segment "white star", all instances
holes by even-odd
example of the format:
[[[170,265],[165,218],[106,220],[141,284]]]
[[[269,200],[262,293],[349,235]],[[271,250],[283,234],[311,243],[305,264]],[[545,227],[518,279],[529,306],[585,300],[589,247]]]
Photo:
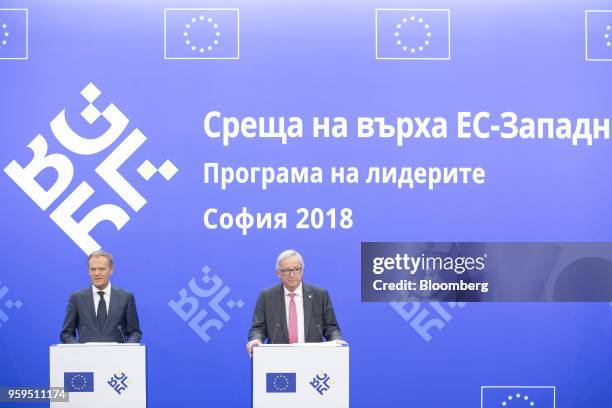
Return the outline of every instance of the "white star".
[[[215,28],[218,28],[218,24],[214,24],[213,27],[213,28],[217,29]]]
[[[503,401],[501,405],[504,406],[508,405],[507,404],[506,401]]]
[[[397,45],[401,45],[402,41],[401,43],[401,40],[398,40],[396,41]]]
[[[8,37],[9,35],[8,31],[7,33],[6,31],[4,34],[5,37]]]
[[[2,26],[3,29],[6,29],[7,27],[6,23],[5,25],[4,23]]]
[[[508,400],[512,400],[513,398],[510,394],[507,398]]]
[[[414,53],[416,51],[413,47],[411,50],[411,53]]]
[[[190,40],[186,40],[185,43],[185,44],[189,45],[190,44]]]
[[[423,50],[423,46],[419,46],[419,51],[422,51]]]
[[[200,48],[200,53],[203,53],[204,51],[204,49],[202,48]]]
[[[419,18],[418,21],[419,23],[423,23],[423,19],[421,18]]]
[[[605,39],[606,37],[606,40],[609,36],[610,35],[606,33],[604,36]]]
[[[186,28],[188,29],[192,26],[190,24],[186,24],[185,27]]]
[[[536,404],[533,402],[534,401],[530,402],[530,406],[534,406]]]
[[[429,45],[429,41],[427,40],[425,41],[424,42],[425,45]]]
[[[396,27],[398,29],[402,28],[401,27],[401,24],[397,24]]]
[[[431,32],[427,32],[426,36],[429,37],[431,37]]]
[[[211,46],[209,46],[207,47],[209,51],[212,50],[213,47]]]
[[[612,46],[612,42],[609,41],[606,43],[607,47],[611,47]]]
[[[186,38],[189,34],[188,32],[184,32],[183,34]]]
[[[194,24],[196,22],[196,18],[192,18],[191,20]]]
[[[207,20],[209,23],[212,22],[212,18],[208,18],[208,20]]]
[[[403,18],[402,21],[403,23],[407,23],[407,18]]]
[[[215,34],[218,38],[221,34],[220,32],[216,32]]]
[[[411,16],[410,19],[411,21],[415,21],[416,17],[415,19],[415,16]]]
[[[403,46],[402,48],[404,52],[405,51],[407,50],[407,46]]]
[[[520,398],[521,396],[520,392],[519,394],[518,392],[516,395],[517,398]]]
[[[216,46],[218,44],[218,40],[214,40],[213,42]]]
[[[612,28],[612,26],[608,25],[606,28],[607,31],[610,31]]]
[[[191,48],[194,52],[195,51],[197,47],[196,46],[192,46]]]
[[[7,43],[6,39],[5,41],[4,39],[2,42],[3,45],[6,45]]]
[[[202,21],[204,20],[204,16],[200,16],[199,18],[201,22]]]
[[[524,398],[524,400],[528,400],[529,399],[528,395],[525,395]]]
[[[429,24],[425,24],[424,27],[425,29],[429,29]]]
[[[396,32],[394,33],[395,37],[399,37],[399,32]]]

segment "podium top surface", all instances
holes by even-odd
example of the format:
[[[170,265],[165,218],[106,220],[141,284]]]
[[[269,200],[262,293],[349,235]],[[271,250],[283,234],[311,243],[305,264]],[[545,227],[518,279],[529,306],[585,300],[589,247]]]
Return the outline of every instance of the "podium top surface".
[[[144,344],[138,343],[127,343],[105,342],[90,342],[86,343],[66,344],[53,344],[49,347],[74,347],[78,348],[85,347],[98,347],[102,346],[107,347],[144,347]]]
[[[282,344],[260,344],[254,347],[271,348],[333,348],[349,348],[348,345],[337,344],[334,340],[329,342],[315,343],[304,343]]]

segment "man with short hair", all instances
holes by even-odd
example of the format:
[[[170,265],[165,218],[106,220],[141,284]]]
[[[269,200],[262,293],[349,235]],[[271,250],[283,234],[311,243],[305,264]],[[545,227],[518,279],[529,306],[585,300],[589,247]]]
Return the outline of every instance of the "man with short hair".
[[[280,280],[281,284],[261,292],[257,301],[246,346],[248,354],[252,356],[253,347],[262,343],[267,337],[268,343],[281,344],[312,342],[321,342],[324,336],[328,341],[336,340],[339,344],[347,344],[343,340],[327,290],[302,283],[304,268],[304,263],[301,255],[296,250],[286,250],[278,256],[276,264],[276,273]]]
[[[134,297],[132,293],[111,285],[110,277],[114,271],[114,263],[112,255],[105,251],[96,251],[88,256],[88,269],[91,282],[91,286],[71,294],[66,310],[66,315],[60,336],[62,343],[111,342],[119,342],[138,343],[142,337]]]

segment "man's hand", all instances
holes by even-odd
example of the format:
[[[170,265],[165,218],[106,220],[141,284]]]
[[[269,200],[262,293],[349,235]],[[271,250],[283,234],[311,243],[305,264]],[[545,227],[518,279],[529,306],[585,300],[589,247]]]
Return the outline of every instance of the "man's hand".
[[[246,344],[246,348],[247,352],[248,353],[250,358],[252,358],[252,351],[254,346],[259,345],[261,344],[261,340],[257,339],[255,339],[250,341]]]
[[[339,345],[344,346],[348,346],[348,343],[346,341],[337,339],[336,342]]]

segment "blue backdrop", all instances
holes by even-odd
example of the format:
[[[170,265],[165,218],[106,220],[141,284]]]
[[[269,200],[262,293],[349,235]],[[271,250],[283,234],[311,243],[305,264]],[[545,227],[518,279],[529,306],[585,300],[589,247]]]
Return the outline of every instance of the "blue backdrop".
[[[277,283],[273,262],[280,251],[293,247],[303,254],[306,264],[304,281],[329,289],[343,333],[351,347],[351,405],[355,407],[479,407],[481,385],[555,385],[558,407],[612,407],[610,370],[612,330],[610,304],[497,303],[454,305],[420,304],[420,309],[444,324],[425,335],[388,303],[360,303],[360,242],[365,241],[611,241],[612,233],[609,142],[575,146],[560,141],[458,140],[452,125],[447,140],[414,139],[401,148],[385,139],[314,139],[308,136],[283,145],[277,140],[233,139],[228,147],[204,134],[202,122],[206,112],[217,110],[230,116],[323,116],[443,116],[453,123],[458,111],[514,112],[529,117],[610,117],[611,62],[585,62],[585,9],[612,9],[610,1],[397,1],[361,2],[339,1],[282,2],[110,1],[28,2],[28,60],[0,60],[0,168],[15,160],[24,166],[33,158],[27,146],[38,133],[46,138],[50,153],[61,152],[71,158],[75,171],[70,187],[44,212],[4,173],[0,173],[1,287],[9,290],[0,301],[0,308],[9,320],[0,321],[0,386],[48,386],[49,344],[57,343],[69,293],[89,284],[84,253],[48,216],[84,180],[96,193],[74,216],[78,220],[97,205],[114,202],[132,218],[119,233],[109,222],[98,225],[91,235],[117,258],[112,283],[134,291],[148,354],[148,406],[250,406],[250,362],[243,348],[258,291]],[[263,192],[257,185],[231,185],[227,190],[202,182],[205,161],[231,166],[448,166],[485,167],[487,183],[398,190],[390,185],[342,184],[277,184]],[[48,123],[65,107],[68,124],[91,138],[107,129],[103,119],[90,126],[79,114],[88,105],[79,93],[91,81],[103,92],[94,104],[101,110],[113,102],[148,139],[140,150],[127,160],[120,171],[148,202],[138,213],[132,210],[93,170],[113,148],[94,156],[71,155],[53,136]],[[431,61],[376,60],[375,55],[375,8],[451,8],[451,59]],[[164,60],[164,7],[240,8],[240,59],[212,60]],[[208,207],[237,213],[244,205],[255,211],[294,211],[298,208],[352,208],[354,225],[350,230],[252,230],[244,237],[239,230],[207,230],[201,218]],[[200,282],[205,265],[230,289],[222,303],[226,316],[213,311],[207,298],[199,298],[199,307],[220,323],[201,338],[169,304],[192,279]],[[146,158],[157,167],[168,159],[180,170],[169,182],[157,174],[146,182],[136,171]],[[37,180],[48,187],[56,176],[50,169]],[[6,0],[3,8],[23,8],[21,2]],[[440,306],[452,317],[441,319]]]

